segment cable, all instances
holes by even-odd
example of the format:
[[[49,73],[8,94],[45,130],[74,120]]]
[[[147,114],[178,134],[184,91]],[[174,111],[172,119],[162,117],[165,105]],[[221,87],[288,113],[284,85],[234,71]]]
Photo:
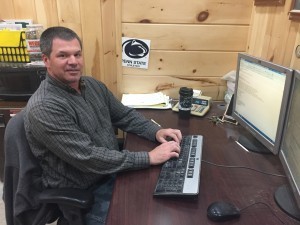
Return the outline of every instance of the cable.
[[[281,177],[285,178],[287,176],[279,174],[275,174],[269,173],[252,168],[243,166],[233,166],[217,164],[204,160],[202,160],[202,162],[215,166],[219,167],[232,168],[248,169],[253,171],[258,172],[263,174],[277,177]],[[241,211],[241,212],[248,209],[250,207],[257,204],[262,204],[268,207],[271,212],[276,218],[277,219],[283,224],[285,224],[275,213],[272,209],[272,208],[269,204],[262,202],[255,202],[239,210]]]
[[[272,209],[272,208],[269,204],[262,202],[257,202],[253,203],[241,209],[240,210],[241,213],[243,210],[246,210],[250,207],[257,204],[262,204],[268,207],[268,208],[271,212],[273,215],[274,216],[283,224],[285,224],[275,213]]]
[[[286,177],[285,175],[277,174],[268,173],[263,171],[258,170],[253,168],[242,166],[233,166],[225,165],[217,164],[204,160],[202,160],[202,162],[212,165],[219,167],[232,168],[246,169],[255,171],[256,172],[262,173],[263,174],[277,177],[281,177],[285,178]]]

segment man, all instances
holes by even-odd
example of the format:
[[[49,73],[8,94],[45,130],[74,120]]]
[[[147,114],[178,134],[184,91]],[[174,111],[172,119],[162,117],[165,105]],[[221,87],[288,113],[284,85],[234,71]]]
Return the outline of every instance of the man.
[[[160,164],[173,157],[178,157],[180,152],[180,143],[182,136],[180,130],[170,129],[163,129],[156,124],[146,119],[135,110],[124,106],[121,102],[116,99],[103,83],[87,76],[82,76],[83,61],[81,40],[74,31],[64,27],[50,27],[43,32],[40,39],[40,44],[43,60],[47,69],[47,77],[30,99],[25,110],[25,124],[26,134],[33,153],[39,159],[43,172],[43,186],[52,188],[63,187],[69,187],[86,189],[93,188],[95,197],[95,203],[87,217],[87,224],[104,224],[113,188],[114,174],[121,171],[146,168],[152,165]],[[162,143],[149,152],[142,151],[138,152],[130,152],[126,150],[119,150],[114,131],[114,127],[133,133],[153,141]],[[168,142],[167,137],[174,140]]]

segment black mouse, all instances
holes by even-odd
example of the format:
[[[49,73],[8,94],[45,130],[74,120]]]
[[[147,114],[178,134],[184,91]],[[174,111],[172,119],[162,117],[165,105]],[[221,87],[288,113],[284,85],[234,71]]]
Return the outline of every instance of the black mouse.
[[[218,201],[211,203],[207,209],[207,214],[208,218],[214,221],[225,221],[240,217],[240,210],[236,206],[231,203],[222,201]]]

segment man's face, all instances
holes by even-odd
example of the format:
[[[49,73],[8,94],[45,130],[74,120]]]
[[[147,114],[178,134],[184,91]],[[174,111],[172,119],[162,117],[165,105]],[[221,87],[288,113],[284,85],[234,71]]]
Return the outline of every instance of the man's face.
[[[52,51],[49,58],[43,54],[43,60],[48,71],[49,75],[62,82],[78,90],[79,86],[79,81],[82,74],[83,63],[82,50],[79,41],[75,39],[68,41],[57,38],[54,38],[52,46]]]

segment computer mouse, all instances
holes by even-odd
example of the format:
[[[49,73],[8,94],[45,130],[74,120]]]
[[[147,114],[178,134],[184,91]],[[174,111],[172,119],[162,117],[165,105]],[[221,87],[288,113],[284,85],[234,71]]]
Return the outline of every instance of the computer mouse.
[[[208,218],[214,221],[220,221],[220,222],[229,220],[240,217],[240,210],[234,204],[227,202],[221,201],[218,201],[211,203],[207,209],[207,214]]]

